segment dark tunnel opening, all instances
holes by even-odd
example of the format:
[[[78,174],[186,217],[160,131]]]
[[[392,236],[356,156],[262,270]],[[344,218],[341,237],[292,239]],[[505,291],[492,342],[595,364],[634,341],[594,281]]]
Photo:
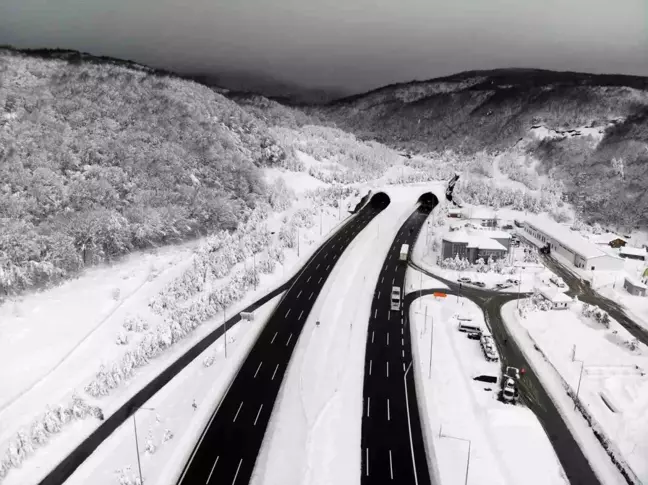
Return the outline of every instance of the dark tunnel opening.
[[[421,209],[427,212],[430,212],[438,205],[439,201],[436,195],[431,192],[426,192],[421,195],[418,200]]]
[[[373,208],[380,209],[385,209],[390,203],[390,199],[387,194],[383,192],[379,192],[374,195],[371,199],[369,203]]]

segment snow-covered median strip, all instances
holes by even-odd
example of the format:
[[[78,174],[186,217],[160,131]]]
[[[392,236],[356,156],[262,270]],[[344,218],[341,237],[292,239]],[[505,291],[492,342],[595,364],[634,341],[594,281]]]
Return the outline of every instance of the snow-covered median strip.
[[[591,427],[579,411],[575,409],[574,402],[566,391],[563,380],[551,363],[535,348],[536,343],[531,337],[529,333],[521,324],[514,302],[509,302],[502,307],[502,319],[511,335],[516,341],[521,350],[548,394],[565,420],[568,427],[596,474],[604,485],[620,485],[627,483],[595,436]],[[557,329],[557,339],[563,338],[562,329]]]
[[[500,363],[486,361],[478,341],[466,338],[466,334],[458,331],[455,315],[470,313],[485,328],[483,314],[475,304],[463,298],[437,298],[433,296],[424,296],[414,302],[410,308],[411,332],[418,400],[422,413],[428,452],[437,465],[442,485],[461,485],[465,483],[469,440],[470,444],[470,461],[467,483],[471,485],[520,485],[564,485],[568,483],[557,457],[538,420],[529,409],[521,405],[504,404],[496,399],[499,385],[474,380],[475,376],[486,375],[500,377]],[[430,373],[430,350],[432,354]]]

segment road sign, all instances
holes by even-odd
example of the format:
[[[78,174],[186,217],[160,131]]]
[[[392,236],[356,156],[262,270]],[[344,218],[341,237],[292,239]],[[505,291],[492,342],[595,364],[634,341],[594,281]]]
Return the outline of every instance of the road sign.
[[[435,292],[434,291],[433,296],[441,298],[444,298],[448,295],[446,293],[440,292]]]

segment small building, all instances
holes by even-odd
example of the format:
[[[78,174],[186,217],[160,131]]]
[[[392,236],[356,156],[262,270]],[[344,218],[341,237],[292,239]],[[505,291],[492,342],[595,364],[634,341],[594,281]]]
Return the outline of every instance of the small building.
[[[558,254],[574,267],[589,270],[606,270],[611,271],[622,270],[624,263],[622,258],[604,251],[595,243],[584,238],[579,234],[568,227],[540,216],[533,216],[524,221],[523,234],[528,240],[541,247],[549,247],[550,252]]]
[[[646,296],[646,291],[648,287],[636,279],[630,276],[626,276],[624,280],[624,287],[629,294],[636,296]]]
[[[442,259],[454,258],[458,256],[461,259],[467,259],[471,264],[475,264],[480,258],[487,262],[490,257],[494,259],[501,259],[507,256],[507,248],[494,239],[489,238],[485,236],[468,234],[466,231],[459,231],[452,234],[448,234],[442,238],[442,250],[441,255]]]
[[[573,301],[573,299],[564,293],[555,288],[545,287],[539,289],[541,295],[550,303],[552,309],[566,309],[570,306]]]
[[[613,233],[609,232],[599,235],[594,238],[595,243],[600,245],[609,246],[616,249],[616,248],[625,247],[628,241],[624,238]]]
[[[464,214],[464,218],[469,219],[475,223],[479,226],[486,227],[497,227],[497,218],[495,213],[493,210],[486,208],[478,207],[476,208],[470,208],[464,209],[463,216]]]
[[[619,248],[619,254],[622,258],[629,259],[644,261],[646,260],[646,256],[647,254],[646,249],[642,248],[638,248],[627,246]]]
[[[505,231],[495,229],[491,230],[485,229],[487,230],[482,230],[472,231],[468,234],[476,236],[485,237],[495,240],[505,247],[508,252],[510,250],[512,237],[511,234]]]
[[[455,208],[451,208],[449,209],[448,210],[448,217],[451,218],[460,218],[462,217],[462,213],[461,209]]]

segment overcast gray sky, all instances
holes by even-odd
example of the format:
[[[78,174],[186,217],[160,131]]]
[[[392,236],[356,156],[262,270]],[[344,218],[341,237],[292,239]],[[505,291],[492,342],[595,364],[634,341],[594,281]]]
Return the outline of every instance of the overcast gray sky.
[[[466,70],[502,67],[533,67],[565,70],[648,75],[648,0],[234,0],[0,0],[0,42],[23,47],[64,47],[123,58],[177,70],[218,72],[222,68],[261,72],[312,87],[341,86],[353,91],[363,90],[398,81],[430,78]]]

